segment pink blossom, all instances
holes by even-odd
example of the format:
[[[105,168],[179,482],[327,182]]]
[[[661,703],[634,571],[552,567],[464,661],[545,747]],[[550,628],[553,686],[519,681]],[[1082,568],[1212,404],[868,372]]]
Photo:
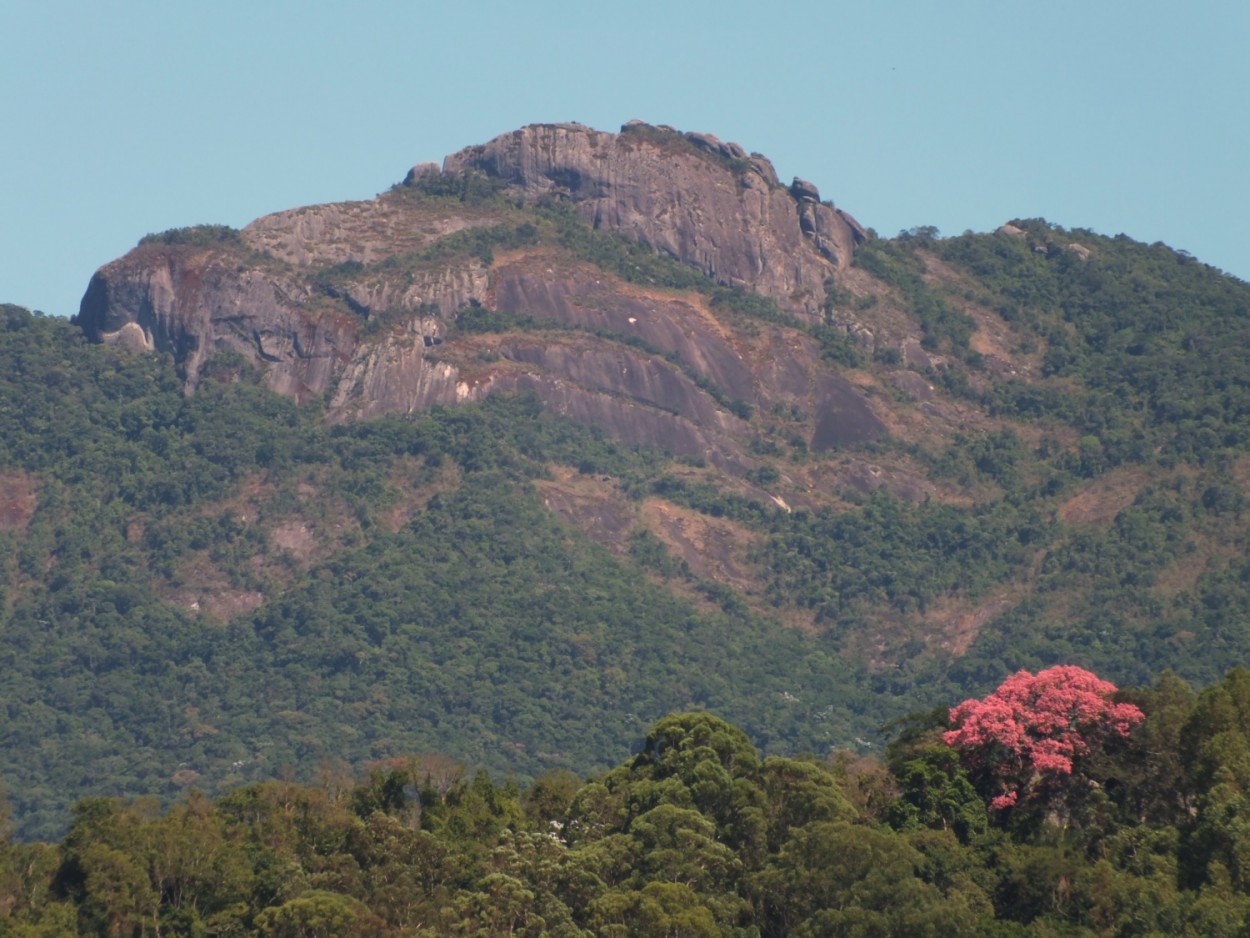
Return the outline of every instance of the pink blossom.
[[[990,802],[998,811],[1015,805],[1021,796],[1027,797],[1044,784],[1072,774],[1075,761],[1112,736],[1125,736],[1145,717],[1135,705],[1112,702],[1116,686],[1077,666],[1056,666],[1034,675],[1023,670],[1013,675],[984,700],[968,700],[949,711],[953,729],[943,735],[944,742],[960,751],[966,765],[998,778],[1005,791]]]

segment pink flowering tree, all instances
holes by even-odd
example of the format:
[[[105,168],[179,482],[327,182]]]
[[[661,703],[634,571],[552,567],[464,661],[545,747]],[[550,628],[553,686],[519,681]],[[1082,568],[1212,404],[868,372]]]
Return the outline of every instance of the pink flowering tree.
[[[1001,811],[1024,801],[1052,797],[1063,790],[1082,757],[1103,746],[1111,738],[1128,736],[1133,726],[1145,718],[1141,710],[1132,704],[1113,702],[1116,686],[1076,666],[1056,666],[1033,674],[1022,670],[1009,678],[984,700],[967,700],[950,711],[951,730],[945,733],[942,740],[958,751],[970,774],[995,792],[989,805]]]

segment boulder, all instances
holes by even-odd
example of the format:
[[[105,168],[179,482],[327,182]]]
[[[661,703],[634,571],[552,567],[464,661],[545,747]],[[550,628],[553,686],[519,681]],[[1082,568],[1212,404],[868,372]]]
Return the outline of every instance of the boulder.
[[[413,185],[429,178],[439,175],[441,171],[439,165],[433,162],[423,162],[415,165],[411,168],[405,178],[404,183],[407,185]]]
[[[820,196],[818,188],[812,183],[796,177],[792,182],[790,190],[796,201],[820,203]]]
[[[770,187],[780,187],[779,179],[771,162],[763,155],[756,153],[752,153],[749,157],[749,161],[756,174],[766,181]]]

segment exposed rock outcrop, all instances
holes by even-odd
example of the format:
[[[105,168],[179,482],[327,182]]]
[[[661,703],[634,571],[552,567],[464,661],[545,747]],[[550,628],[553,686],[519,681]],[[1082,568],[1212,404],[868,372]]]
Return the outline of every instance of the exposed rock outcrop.
[[[797,179],[790,189],[781,188],[769,161],[707,134],[686,134],[631,121],[619,134],[602,133],[578,124],[532,125],[446,157],[443,172],[453,174],[473,169],[515,185],[532,198],[558,193],[576,202],[580,215],[595,227],[618,231],[697,267],[720,282],[749,286],[808,318],[818,317],[830,272],[850,264],[855,244],[865,238],[864,229],[829,205],[820,204],[817,187]]]
[[[265,216],[237,233],[189,230],[155,237],[96,272],[83,299],[78,321],[90,338],[173,355],[193,391],[210,355],[230,350],[261,367],[272,388],[299,400],[324,399],[331,420],[341,421],[478,399],[493,391],[532,391],[550,408],[634,443],[656,445],[740,474],[750,470],[751,414],[780,411],[808,414],[808,445],[817,450],[880,436],[885,429],[860,391],[829,369],[815,340],[793,327],[757,322],[744,332],[713,310],[705,294],[642,287],[620,279],[538,237],[541,218],[525,206],[554,198],[569,200],[587,224],[645,242],[719,281],[763,293],[801,320],[820,322],[827,278],[847,263],[863,232],[854,221],[820,200],[816,186],[799,180],[783,188],[767,159],[713,137],[632,122],[616,135],[573,124],[530,126],[447,157],[442,168],[422,163],[410,170],[408,184],[368,201],[305,207]],[[515,227],[532,219],[523,247],[493,253],[473,246],[478,231]],[[509,189],[503,200],[456,198],[455,187],[478,173]],[[474,306],[498,317],[487,331],[457,329],[456,312]]]
[[[78,320],[90,339],[172,354],[186,376],[188,389],[193,391],[205,360],[216,351],[235,350],[266,367],[272,388],[302,401],[322,393],[340,369],[343,358],[357,346],[358,323],[342,311],[316,309],[311,287],[300,279],[263,267],[239,267],[227,251],[145,244],[95,273],[82,301]]]

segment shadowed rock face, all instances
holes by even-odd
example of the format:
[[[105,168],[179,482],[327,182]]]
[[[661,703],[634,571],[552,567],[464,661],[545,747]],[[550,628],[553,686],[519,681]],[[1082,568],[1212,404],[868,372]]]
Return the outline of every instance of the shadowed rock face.
[[[352,317],[335,310],[319,311],[312,307],[313,290],[298,278],[261,268],[238,268],[229,252],[162,246],[142,246],[94,274],[82,302],[78,319],[89,339],[172,354],[186,376],[188,390],[194,389],[204,362],[216,351],[235,350],[266,368],[272,388],[303,401],[322,393],[341,367],[341,357],[358,346],[358,325]]]
[[[216,352],[232,351],[261,367],[273,389],[301,400],[325,400],[330,420],[343,421],[478,399],[493,391],[531,391],[552,409],[632,443],[656,445],[739,474],[755,466],[746,446],[757,432],[750,415],[780,411],[806,414],[809,447],[823,449],[880,436],[886,430],[861,393],[822,362],[818,344],[799,329],[720,316],[702,294],[630,285],[542,240],[495,254],[441,248],[440,241],[537,217],[524,206],[552,196],[572,201],[586,223],[641,240],[723,283],[740,285],[771,297],[802,321],[820,321],[827,277],[848,263],[862,232],[853,220],[820,201],[814,185],[799,180],[783,188],[767,160],[712,137],[633,123],[614,135],[575,125],[534,125],[447,157],[442,170],[424,163],[408,175],[426,187],[399,187],[371,201],[307,207],[266,216],[227,238],[153,238],[94,274],[77,318],[89,338],[172,355],[193,391],[206,361]],[[506,199],[470,201],[431,195],[430,182],[480,173],[510,186]],[[490,333],[457,329],[455,312],[470,306],[498,314]]]

